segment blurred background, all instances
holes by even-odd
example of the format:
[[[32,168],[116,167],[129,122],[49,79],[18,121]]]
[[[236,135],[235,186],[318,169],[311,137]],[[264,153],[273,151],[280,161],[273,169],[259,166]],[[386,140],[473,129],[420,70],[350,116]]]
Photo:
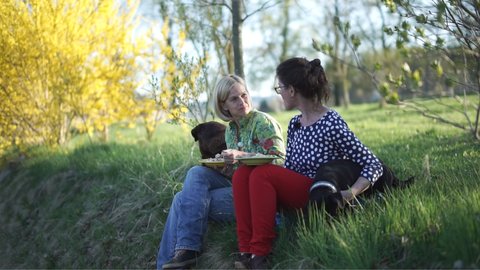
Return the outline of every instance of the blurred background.
[[[53,1],[49,0],[27,1],[7,0],[0,7],[0,42],[3,57],[0,61],[0,154],[10,151],[22,151],[34,145],[62,146],[77,134],[86,134],[92,140],[108,141],[110,125],[120,124],[126,127],[143,126],[150,141],[158,124],[167,122],[191,125],[215,118],[212,107],[212,93],[215,83],[223,74],[234,73],[245,78],[252,94],[255,106],[262,111],[278,112],[283,110],[282,100],[273,92],[275,68],[281,61],[294,56],[320,59],[324,65],[332,91],[329,106],[348,108],[351,104],[378,103],[379,108],[392,104],[468,131],[478,140],[480,58],[479,53],[479,4],[477,0],[458,1],[332,0],[328,1],[260,0],[241,1],[237,0],[118,0],[114,1],[70,0]],[[463,115],[464,124],[441,116],[417,101],[425,98],[443,103],[442,98],[453,98],[459,102],[451,111]]]

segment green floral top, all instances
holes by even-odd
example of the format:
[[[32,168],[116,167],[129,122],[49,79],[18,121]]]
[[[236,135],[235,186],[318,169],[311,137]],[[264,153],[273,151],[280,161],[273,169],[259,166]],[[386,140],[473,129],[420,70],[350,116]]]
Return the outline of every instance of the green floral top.
[[[282,157],[282,159],[276,159],[275,164],[282,164],[285,157],[285,149],[281,126],[274,118],[267,114],[256,110],[253,110],[239,121],[239,130],[238,132],[237,127],[233,121],[229,123],[225,133],[226,144],[228,149],[235,149],[247,152],[255,153],[259,153],[267,155],[276,155]]]

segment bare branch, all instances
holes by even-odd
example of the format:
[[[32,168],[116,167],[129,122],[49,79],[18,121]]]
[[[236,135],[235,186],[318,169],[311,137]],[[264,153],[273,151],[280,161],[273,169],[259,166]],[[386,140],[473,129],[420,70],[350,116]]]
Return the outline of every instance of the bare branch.
[[[200,4],[198,4],[198,7],[202,8],[214,6],[221,6],[226,7],[231,13],[232,11],[232,10],[231,6],[226,3],[227,2],[223,0],[219,2],[220,1],[215,1],[199,0]]]
[[[446,124],[451,125],[460,129],[465,130],[466,130],[466,127],[456,122],[451,121],[441,117],[438,115],[434,114],[427,108],[423,108],[419,103],[413,102],[402,102],[401,104],[412,109],[426,117],[437,121]]]
[[[471,123],[470,118],[466,112],[466,110],[461,110],[451,105],[447,104],[440,99],[437,98],[433,100],[435,101],[435,102],[447,108],[452,111],[459,113],[465,116],[466,119],[469,124],[470,127],[472,127]],[[465,102],[457,97],[459,96],[456,96],[456,100],[461,104]]]
[[[275,2],[274,3],[269,5],[269,2],[272,2],[270,1],[265,2],[258,8],[250,13],[246,14],[245,17],[242,18],[242,22],[246,20],[249,17],[261,11],[268,9],[277,5],[280,4],[281,1],[279,0]]]
[[[478,23],[480,21],[480,17],[478,13],[473,13],[471,10],[466,7],[462,1],[458,1],[458,4],[461,9],[467,13]],[[478,8],[475,10],[478,12]]]

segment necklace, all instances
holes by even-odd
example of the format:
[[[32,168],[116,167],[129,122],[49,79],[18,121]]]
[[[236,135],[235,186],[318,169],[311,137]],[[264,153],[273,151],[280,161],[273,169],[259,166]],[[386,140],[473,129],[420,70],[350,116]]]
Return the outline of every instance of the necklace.
[[[238,128],[237,126],[236,133],[236,137],[238,150],[242,151],[244,144],[243,146],[243,142],[240,141],[240,137]]]
[[[237,125],[235,129],[236,133],[236,138],[238,150],[242,151],[244,145],[243,144],[240,140],[239,129],[239,125]]]

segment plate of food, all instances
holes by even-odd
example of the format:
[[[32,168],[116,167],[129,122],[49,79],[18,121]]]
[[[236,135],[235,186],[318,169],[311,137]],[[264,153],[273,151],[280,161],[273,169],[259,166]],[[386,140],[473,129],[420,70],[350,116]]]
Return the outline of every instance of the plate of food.
[[[279,157],[274,155],[270,155],[256,154],[257,155],[249,156],[237,157],[236,160],[238,160],[240,163],[251,166],[267,164],[272,162],[274,160],[279,158]]]
[[[225,164],[225,162],[223,158],[206,158],[208,159],[203,159],[199,160],[200,163],[206,166],[211,167],[223,167]]]

